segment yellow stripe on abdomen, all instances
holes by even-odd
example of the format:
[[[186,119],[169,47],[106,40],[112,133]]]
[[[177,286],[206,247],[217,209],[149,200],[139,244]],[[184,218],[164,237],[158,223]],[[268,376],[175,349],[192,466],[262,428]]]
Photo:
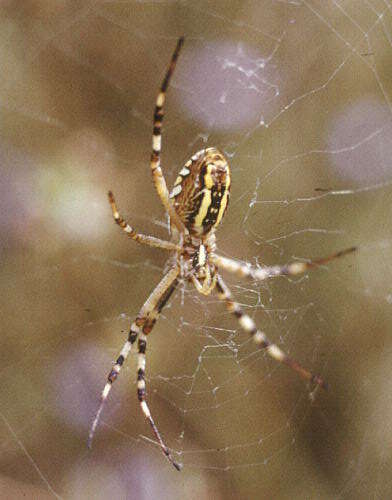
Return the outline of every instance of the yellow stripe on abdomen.
[[[205,187],[202,192],[203,199],[201,203],[197,214],[194,220],[194,227],[199,229],[203,227],[203,223],[207,215],[209,208],[211,204],[211,190],[214,185],[214,182],[211,173],[211,171],[214,165],[209,164],[206,169],[206,173],[204,175],[204,183]]]
[[[197,214],[194,221],[194,227],[197,228],[202,228],[203,226],[203,222],[205,219],[207,215],[209,206],[211,205],[211,190],[207,188],[203,188],[203,198],[201,203]]]
[[[214,227],[217,227],[220,223],[227,207],[229,197],[230,187],[231,180],[229,172],[227,172],[226,177],[226,188],[219,207],[219,211]]]

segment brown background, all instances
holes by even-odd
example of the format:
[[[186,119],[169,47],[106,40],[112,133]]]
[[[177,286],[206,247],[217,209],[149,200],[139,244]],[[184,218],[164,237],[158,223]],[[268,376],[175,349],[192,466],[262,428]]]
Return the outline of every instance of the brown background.
[[[0,3],[1,99],[1,304],[0,481],[2,497],[69,498],[386,498],[391,496],[391,311],[392,304],[391,161],[391,50],[392,5],[386,1],[353,2],[204,1],[196,2],[99,2],[11,0]],[[312,388],[253,348],[215,298],[205,300],[190,289],[180,289],[153,332],[148,349],[148,385],[151,408],[162,433],[185,469],[179,475],[166,463],[153,441],[136,402],[134,356],[114,388],[91,453],[86,451],[86,436],[105,377],[136,312],[160,276],[166,261],[163,252],[138,246],[124,237],[113,224],[105,192],[112,188],[125,215],[142,231],[166,238],[165,218],[149,177],[148,163],[154,99],[177,37],[184,33],[187,39],[169,95],[164,131],[164,170],[171,185],[180,166],[199,148],[215,145],[229,156],[233,173],[232,204],[217,238],[223,254],[266,265],[319,256],[356,244],[361,252],[302,277],[257,284],[228,279],[238,299],[272,339],[330,383],[331,390],[309,399]]]

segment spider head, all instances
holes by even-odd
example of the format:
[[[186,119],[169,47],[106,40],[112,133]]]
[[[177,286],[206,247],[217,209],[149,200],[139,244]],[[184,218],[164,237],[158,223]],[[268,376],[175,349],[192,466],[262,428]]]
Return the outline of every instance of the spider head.
[[[203,238],[220,224],[228,206],[231,180],[230,173],[230,168],[226,159],[216,148],[208,148],[197,153],[186,163],[179,173],[170,196],[174,201],[174,208],[191,234]]]
[[[191,269],[189,277],[198,291],[204,295],[209,295],[215,287],[217,278],[215,265],[209,262],[208,256],[209,254],[209,248],[202,243],[199,245],[194,247],[194,251],[191,262]]]

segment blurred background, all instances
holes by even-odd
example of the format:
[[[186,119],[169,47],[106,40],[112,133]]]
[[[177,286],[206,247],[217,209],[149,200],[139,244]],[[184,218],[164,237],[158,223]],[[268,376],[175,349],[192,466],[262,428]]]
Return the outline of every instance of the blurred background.
[[[391,498],[392,241],[391,219],[392,181],[392,5],[389,0],[348,1],[138,1],[4,0],[0,2],[1,106],[0,133],[1,368],[0,417],[0,497],[5,498],[237,498]],[[165,461],[140,411],[136,395],[136,359],[132,354],[112,392],[90,452],[86,448],[87,435],[108,371],[126,337],[132,319],[163,273],[167,256],[163,251],[142,247],[127,239],[113,223],[106,192],[113,189],[121,212],[141,232],[167,238],[166,218],[151,182],[149,164],[154,100],[179,35],[187,37],[168,95],[163,137],[163,169],[170,186],[182,165],[199,149],[215,145],[229,158],[233,176],[231,204],[217,236],[221,253],[259,266],[320,257],[356,244],[361,251],[300,277],[253,283],[226,276],[236,298],[264,331],[287,352],[330,383],[329,393],[318,391],[256,349],[214,296],[206,299],[182,284],[151,334],[147,354],[148,399],[154,419],[183,471],[179,474]]]

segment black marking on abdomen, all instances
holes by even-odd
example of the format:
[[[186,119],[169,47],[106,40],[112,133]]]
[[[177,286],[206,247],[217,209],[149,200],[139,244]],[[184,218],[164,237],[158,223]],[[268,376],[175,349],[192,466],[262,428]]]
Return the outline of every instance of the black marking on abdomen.
[[[226,185],[222,184],[219,186],[213,186],[211,189],[211,203],[209,207],[205,218],[202,223],[204,232],[207,232],[216,222],[218,217],[222,199],[225,193],[226,189]]]
[[[194,227],[195,220],[200,210],[204,197],[205,179],[204,177],[207,171],[207,166],[208,165],[204,164],[201,169],[199,175],[199,179],[198,194],[194,201],[193,211],[189,213],[187,217],[187,226],[190,230],[193,225]]]

